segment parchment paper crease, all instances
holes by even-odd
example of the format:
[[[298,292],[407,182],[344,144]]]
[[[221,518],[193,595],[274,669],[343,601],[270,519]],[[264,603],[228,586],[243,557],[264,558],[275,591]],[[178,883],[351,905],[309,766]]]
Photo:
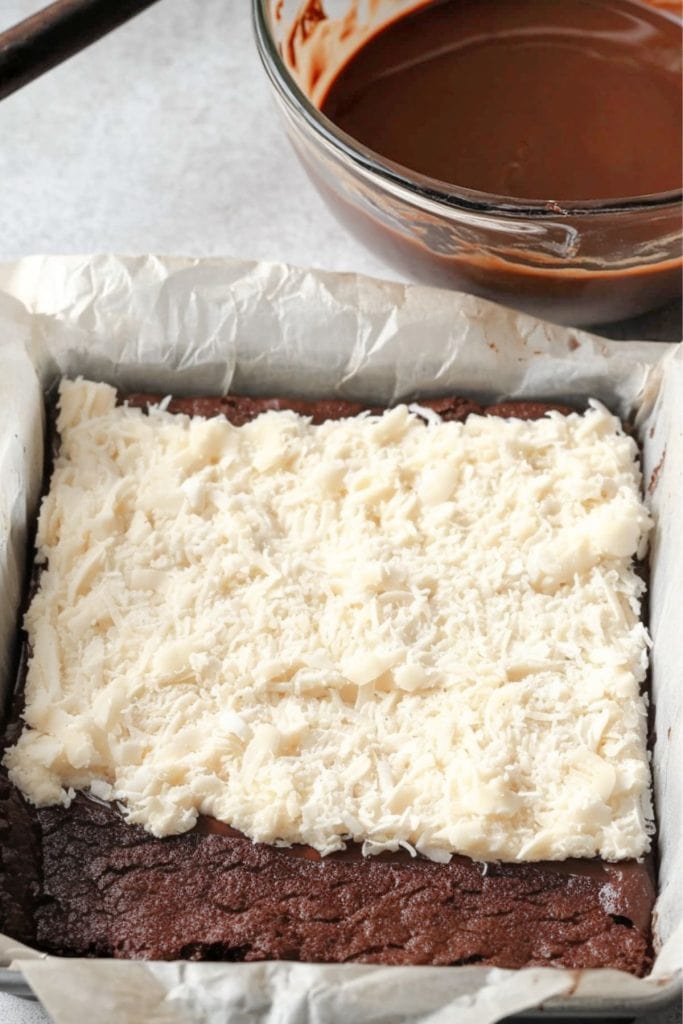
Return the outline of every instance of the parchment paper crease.
[[[593,395],[639,427],[645,477],[657,521],[652,553],[651,615],[657,740],[653,756],[660,831],[660,889],[656,917],[658,955],[652,977],[640,980],[615,971],[501,970],[478,968],[390,968],[361,965],[144,963],[47,958],[0,935],[0,961],[21,971],[58,1024],[82,1024],[84,1009],[102,1024],[214,1024],[265,1021],[276,1024],[331,1024],[335,1021],[488,1024],[557,996],[591,1013],[614,999],[646,1002],[673,988],[683,966],[681,721],[680,583],[683,568],[683,346],[610,341],[543,322],[461,294],[270,264],[232,260],[102,256],[33,257],[0,266],[0,686],[10,686],[27,528],[36,511],[42,472],[42,390],[63,373],[106,380],[122,388],[182,394],[242,393],[324,395],[379,402],[454,393],[489,399],[530,398],[580,402]]]

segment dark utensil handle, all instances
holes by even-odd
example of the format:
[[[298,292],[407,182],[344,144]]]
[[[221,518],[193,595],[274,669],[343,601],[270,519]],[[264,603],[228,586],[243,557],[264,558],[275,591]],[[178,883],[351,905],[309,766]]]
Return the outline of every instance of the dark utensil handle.
[[[58,0],[4,32],[0,33],[0,100],[84,48],[152,4],[157,0]]]

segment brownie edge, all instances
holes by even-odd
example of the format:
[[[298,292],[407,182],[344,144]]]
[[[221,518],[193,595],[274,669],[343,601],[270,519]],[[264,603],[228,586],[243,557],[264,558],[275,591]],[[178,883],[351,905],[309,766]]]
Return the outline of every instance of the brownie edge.
[[[576,968],[610,966],[641,975],[650,967],[649,919],[654,893],[649,866],[632,862],[614,865],[598,861],[528,864],[482,864],[457,855],[447,866],[404,854],[362,858],[357,848],[323,858],[309,848],[286,849],[257,844],[217,822],[204,820],[192,833],[158,839],[136,826],[127,825],[115,809],[79,795],[70,808],[46,808],[32,813],[42,836],[43,890],[34,907],[35,944],[52,954],[127,958],[247,961],[281,959],[320,962],[453,965],[478,963],[497,967],[554,966]]]

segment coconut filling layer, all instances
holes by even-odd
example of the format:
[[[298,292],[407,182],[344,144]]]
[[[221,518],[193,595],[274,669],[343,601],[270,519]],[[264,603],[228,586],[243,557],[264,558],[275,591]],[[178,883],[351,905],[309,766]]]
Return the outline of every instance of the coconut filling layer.
[[[199,814],[211,816],[264,843],[305,843],[326,854],[354,839],[370,854],[403,846],[442,861],[454,852],[485,860],[639,857],[648,850],[651,817],[644,695],[649,637],[639,615],[643,585],[632,563],[644,554],[651,521],[641,501],[636,445],[610,413],[594,401],[584,415],[551,413],[536,422],[471,415],[463,424],[407,408],[316,425],[292,412],[267,412],[246,425],[118,406],[113,388],[80,380],[61,383],[58,428],[62,443],[38,525],[38,560],[45,565],[25,622],[31,646],[23,734],[5,756],[11,779],[35,805],[68,804],[77,788],[120,803],[127,819],[160,836],[192,829]]]

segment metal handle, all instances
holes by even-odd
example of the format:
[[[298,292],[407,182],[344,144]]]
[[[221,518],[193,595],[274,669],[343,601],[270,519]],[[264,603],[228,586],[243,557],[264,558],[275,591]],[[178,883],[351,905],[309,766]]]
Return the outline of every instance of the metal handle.
[[[151,5],[157,0],[58,0],[0,34],[0,100],[21,87],[70,57]]]

